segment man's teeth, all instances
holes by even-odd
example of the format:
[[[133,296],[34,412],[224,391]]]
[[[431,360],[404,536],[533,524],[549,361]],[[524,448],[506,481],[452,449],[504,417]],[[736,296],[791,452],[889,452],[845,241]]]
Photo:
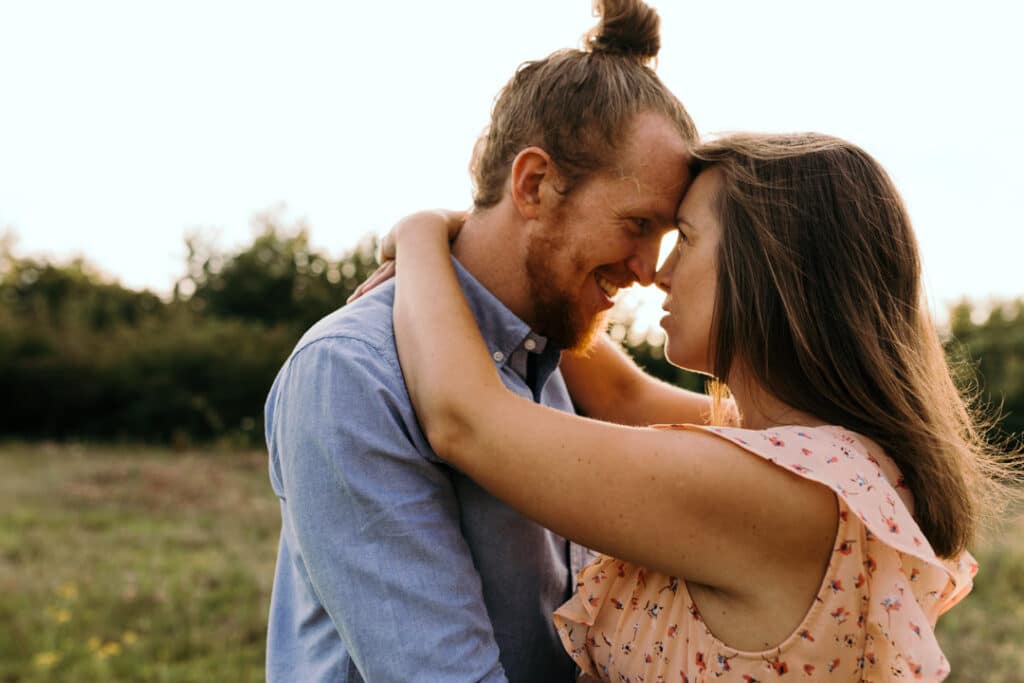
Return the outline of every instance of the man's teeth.
[[[619,288],[608,281],[599,275],[595,274],[595,279],[601,289],[609,298],[613,298],[617,293]]]

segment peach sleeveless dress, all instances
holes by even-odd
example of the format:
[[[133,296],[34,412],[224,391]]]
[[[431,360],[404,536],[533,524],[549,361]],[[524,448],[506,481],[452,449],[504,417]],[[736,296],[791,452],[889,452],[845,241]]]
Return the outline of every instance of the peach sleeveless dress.
[[[782,427],[766,430],[676,425],[664,428],[702,430],[735,443],[751,453],[831,488],[837,495],[840,513],[834,549],[817,597],[800,625],[778,646],[759,652],[740,651],[718,640],[705,625],[682,580],[603,555],[579,572],[575,595],[555,612],[554,621],[564,646],[586,675],[617,683],[687,683],[717,681],[940,681],[950,670],[933,632],[938,617],[969,593],[978,566],[967,552],[952,560],[937,558],[909,511],[911,499],[894,463],[882,453],[869,451],[854,434],[839,427]]]

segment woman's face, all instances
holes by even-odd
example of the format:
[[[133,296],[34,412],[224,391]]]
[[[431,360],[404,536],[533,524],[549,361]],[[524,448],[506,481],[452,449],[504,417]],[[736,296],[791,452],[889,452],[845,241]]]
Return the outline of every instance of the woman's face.
[[[660,322],[667,335],[665,350],[667,359],[675,365],[708,374],[712,371],[711,344],[711,330],[717,287],[717,258],[722,229],[714,207],[714,202],[723,181],[719,170],[712,168],[699,174],[687,191],[677,211],[678,242],[655,278],[655,284],[668,294],[662,307],[669,313]]]

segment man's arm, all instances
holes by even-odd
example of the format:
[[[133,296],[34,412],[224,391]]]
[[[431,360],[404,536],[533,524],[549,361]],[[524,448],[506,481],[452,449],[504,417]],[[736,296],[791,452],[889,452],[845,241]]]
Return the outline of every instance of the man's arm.
[[[711,400],[707,395],[678,388],[645,373],[621,348],[605,335],[601,335],[585,354],[563,354],[560,367],[574,403],[583,414],[592,418],[624,425],[643,426],[654,424],[691,423],[704,424],[710,414]]]
[[[498,650],[482,597],[480,580],[459,526],[459,510],[447,470],[416,448],[431,454],[416,426],[402,417],[407,400],[398,370],[371,347],[356,339],[334,338],[313,343],[292,358],[277,401],[273,429],[288,519],[314,591],[333,621],[344,644],[365,681],[504,681]]]

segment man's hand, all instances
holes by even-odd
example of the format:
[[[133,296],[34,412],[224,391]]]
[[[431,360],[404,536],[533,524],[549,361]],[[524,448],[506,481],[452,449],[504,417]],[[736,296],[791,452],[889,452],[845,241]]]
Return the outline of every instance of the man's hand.
[[[444,229],[448,236],[449,243],[454,241],[465,222],[469,212],[438,209],[418,212],[405,217],[395,224],[383,238],[378,249],[377,260],[381,265],[362,283],[361,283],[345,303],[351,303],[394,276],[396,267],[397,244],[399,232],[407,230]]]

